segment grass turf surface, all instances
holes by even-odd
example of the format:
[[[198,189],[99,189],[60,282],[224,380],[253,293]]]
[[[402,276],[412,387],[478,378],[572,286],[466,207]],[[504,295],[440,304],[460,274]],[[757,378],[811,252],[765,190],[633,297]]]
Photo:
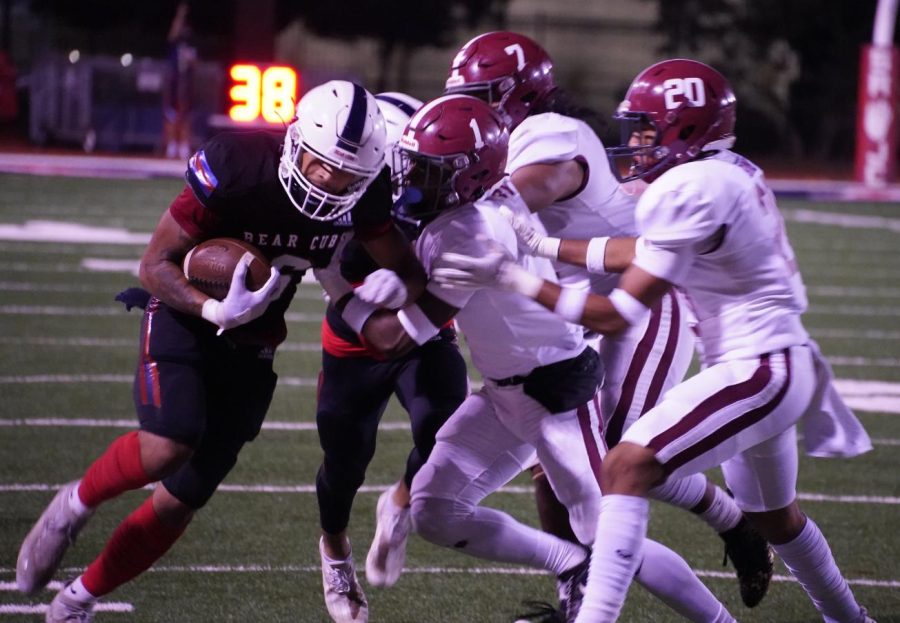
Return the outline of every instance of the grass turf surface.
[[[40,621],[41,614],[11,614],[12,606],[45,604],[53,595],[49,591],[30,599],[10,590],[19,542],[53,494],[35,485],[56,485],[75,478],[123,429],[97,423],[133,419],[130,394],[139,316],[125,313],[111,297],[137,280],[126,272],[91,272],[82,266],[83,259],[137,260],[142,245],[0,240],[0,494],[0,595],[0,621]],[[154,569],[109,596],[105,601],[133,604],[133,612],[100,612],[97,621],[328,621],[322,601],[317,551],[317,510],[312,485],[321,454],[314,429],[287,431],[266,430],[245,451],[225,485],[293,487],[272,492],[221,490],[198,516],[183,538]],[[789,221],[787,226],[811,295],[806,324],[833,362],[838,378],[900,382],[900,310],[900,247],[897,233],[884,228],[847,228]],[[833,496],[873,496],[882,501],[804,502],[804,508],[826,532],[845,576],[867,582],[853,590],[881,623],[900,620],[900,505],[899,419],[896,414],[861,412],[861,417],[878,445],[872,453],[850,461],[802,458],[799,491]],[[372,622],[512,622],[524,599],[554,599],[552,579],[445,550],[411,538],[406,573],[392,590],[367,587]],[[19,225],[31,220],[50,220],[148,233],[181,185],[175,180],[109,181],[0,175],[0,225]],[[366,484],[375,488],[358,494],[349,530],[361,564],[372,535],[376,492],[400,475],[411,440],[407,429],[382,431]],[[682,511],[654,504],[651,535],[678,550],[698,571],[721,571],[721,542],[705,526]],[[324,307],[314,286],[304,286],[291,310],[307,320],[290,322],[289,344],[275,359],[281,377],[305,382],[315,377],[319,367],[317,318]],[[733,579],[703,577],[739,620],[749,622],[810,622],[820,620],[796,583],[775,582],[764,604],[751,611],[741,607]],[[134,491],[103,507],[66,558],[59,578],[77,574],[96,554],[113,528],[146,494]],[[310,424],[314,419],[314,387],[284,384],[278,390],[267,420]],[[513,481],[514,490],[491,496],[487,502],[531,524],[537,523],[527,477]],[[781,201],[786,216],[799,209],[900,219],[900,205],[844,205]],[[680,621],[634,585],[621,621]],[[24,425],[23,418],[89,419],[78,426]],[[392,402],[384,421],[405,422],[404,412]]]

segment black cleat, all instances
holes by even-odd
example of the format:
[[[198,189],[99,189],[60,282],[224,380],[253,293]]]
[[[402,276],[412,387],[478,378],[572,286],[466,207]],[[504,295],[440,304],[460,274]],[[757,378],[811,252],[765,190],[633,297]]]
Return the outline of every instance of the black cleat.
[[[741,599],[747,607],[752,608],[759,604],[766,594],[774,571],[774,554],[772,549],[762,536],[750,525],[746,518],[742,518],[736,527],[719,534],[725,544],[725,557],[723,565],[730,559],[736,570],[739,583]]]
[[[564,572],[557,577],[557,583],[563,587],[561,593],[565,594],[565,599],[561,599],[561,610],[565,615],[564,620],[568,623],[574,622],[580,609],[586,589],[591,556],[591,551],[585,547],[586,558],[576,566]]]
[[[549,603],[541,601],[525,601],[523,605],[530,609],[527,612],[515,615],[517,621],[527,620],[531,623],[566,623],[565,610],[558,608]]]

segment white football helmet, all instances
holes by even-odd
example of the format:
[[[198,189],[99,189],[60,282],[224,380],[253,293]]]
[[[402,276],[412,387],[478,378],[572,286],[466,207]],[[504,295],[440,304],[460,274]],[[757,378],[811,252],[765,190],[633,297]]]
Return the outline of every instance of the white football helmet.
[[[374,95],[385,120],[387,131],[386,154],[386,162],[391,170],[392,191],[394,202],[398,200],[401,194],[401,188],[400,179],[402,171],[398,170],[400,160],[392,155],[395,146],[400,139],[412,115],[422,106],[423,102],[406,94],[398,92],[385,92]]]
[[[398,141],[413,114],[422,106],[423,102],[409,95],[399,92],[385,92],[374,95],[378,106],[385,120],[387,131],[386,143],[388,152]]]
[[[384,119],[373,95],[358,85],[347,81],[334,80],[313,88],[302,97],[296,108],[296,117],[288,127],[279,168],[279,178],[290,200],[301,213],[314,220],[331,221],[348,212],[359,199],[384,166],[386,132]],[[330,193],[314,185],[301,171],[301,156],[304,151],[339,169],[358,175],[343,194]]]

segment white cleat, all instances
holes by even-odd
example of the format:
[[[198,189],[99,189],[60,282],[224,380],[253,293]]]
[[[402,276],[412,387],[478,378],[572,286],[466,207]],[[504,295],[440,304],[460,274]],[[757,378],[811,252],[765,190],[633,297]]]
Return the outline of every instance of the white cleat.
[[[16,579],[19,590],[27,594],[33,594],[45,587],[52,578],[69,546],[73,544],[78,534],[87,522],[92,513],[80,517],[73,512],[69,505],[69,496],[78,487],[79,480],[63,486],[45,510],[25,539],[20,549],[16,569]]]
[[[46,623],[90,623],[94,618],[94,602],[84,603],[75,599],[68,593],[70,585],[66,585],[55,597],[48,608],[45,619]]]
[[[322,575],[325,603],[329,614],[335,623],[368,623],[368,606],[366,598],[357,578],[352,553],[345,561],[329,562],[326,557],[321,539],[320,542],[320,552],[322,568]]]
[[[366,559],[366,576],[369,583],[375,586],[388,587],[395,585],[402,572],[405,560],[407,539],[411,528],[410,512],[408,507],[400,508],[392,501],[392,496],[398,485],[394,484],[378,498],[376,510],[376,531]]]

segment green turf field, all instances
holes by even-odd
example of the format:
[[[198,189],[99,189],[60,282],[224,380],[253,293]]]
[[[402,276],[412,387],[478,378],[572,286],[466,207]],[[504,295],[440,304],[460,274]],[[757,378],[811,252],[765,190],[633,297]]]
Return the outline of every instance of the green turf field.
[[[59,484],[74,479],[133,420],[130,389],[140,315],[125,312],[112,297],[137,279],[127,272],[91,270],[87,266],[118,266],[114,260],[135,261],[143,249],[141,243],[109,244],[111,233],[92,243],[14,241],[8,227],[32,221],[54,221],[148,233],[181,186],[177,180],[115,181],[0,175],[0,588],[0,622],[44,620],[36,608],[53,598],[49,590],[29,599],[13,590],[18,545]],[[880,623],[900,622],[900,268],[900,205],[834,204],[781,201],[786,216],[843,213],[882,218],[841,226],[789,220],[788,227],[809,290],[811,306],[805,321],[853,398],[875,443],[875,451],[853,460],[801,459],[799,490],[812,500],[803,503],[830,540],[839,563],[858,596]],[[96,621],[187,622],[328,622],[322,599],[317,549],[317,508],[312,486],[321,453],[313,425],[297,430],[266,429],[245,451],[226,483],[172,551],[151,571],[107,597]],[[512,622],[524,599],[553,599],[554,589],[551,577],[442,550],[413,537],[410,542],[406,573],[392,590],[367,587],[372,623]],[[764,603],[751,611],[740,606],[735,580],[721,576],[722,548],[717,536],[684,512],[655,505],[650,534],[680,552],[740,621],[799,623],[820,620],[800,588],[793,582],[776,581]],[[303,286],[291,310],[289,340],[275,361],[282,380],[267,421],[312,424],[321,302],[316,286]],[[410,443],[409,431],[399,425],[380,432],[379,446],[364,489],[358,496],[350,529],[358,563],[363,562],[373,531],[373,511],[378,492],[400,475]],[[131,493],[102,507],[64,562],[59,579],[76,575],[97,553],[114,527],[147,493]],[[535,524],[534,504],[526,477],[487,502]],[[621,621],[680,621],[634,586]],[[404,412],[392,404],[384,422],[404,423]],[[860,381],[883,381],[885,385],[862,385]]]

